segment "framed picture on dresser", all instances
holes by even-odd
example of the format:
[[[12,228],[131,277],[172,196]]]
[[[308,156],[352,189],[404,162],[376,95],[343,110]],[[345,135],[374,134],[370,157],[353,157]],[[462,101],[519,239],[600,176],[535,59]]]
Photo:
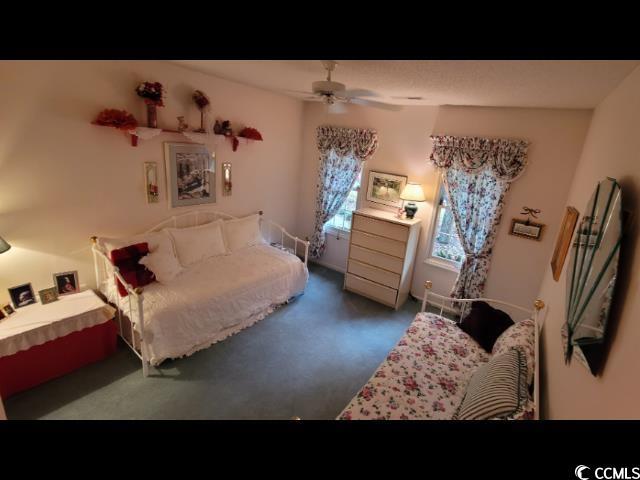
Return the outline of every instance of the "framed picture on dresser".
[[[388,206],[398,208],[402,206],[402,201],[400,195],[407,182],[407,176],[374,171],[370,171],[366,200],[372,202],[379,203]]]

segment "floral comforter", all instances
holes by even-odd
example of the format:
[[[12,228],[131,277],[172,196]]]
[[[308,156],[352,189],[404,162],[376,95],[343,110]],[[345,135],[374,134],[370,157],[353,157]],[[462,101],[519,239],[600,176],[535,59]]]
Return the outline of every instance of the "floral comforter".
[[[370,379],[337,418],[342,420],[363,419],[450,419],[463,399],[468,381],[476,368],[489,360],[490,356],[474,340],[451,321],[430,313],[419,313],[404,335]]]

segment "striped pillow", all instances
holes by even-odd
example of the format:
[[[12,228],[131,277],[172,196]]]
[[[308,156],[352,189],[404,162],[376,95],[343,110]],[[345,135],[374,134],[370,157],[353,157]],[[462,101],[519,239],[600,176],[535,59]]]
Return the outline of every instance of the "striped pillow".
[[[520,347],[510,349],[505,353],[492,357],[490,361],[477,369],[472,376],[467,386],[464,398],[452,419],[469,420],[500,419],[517,415],[527,404],[528,399],[527,382],[527,363],[525,354]]]

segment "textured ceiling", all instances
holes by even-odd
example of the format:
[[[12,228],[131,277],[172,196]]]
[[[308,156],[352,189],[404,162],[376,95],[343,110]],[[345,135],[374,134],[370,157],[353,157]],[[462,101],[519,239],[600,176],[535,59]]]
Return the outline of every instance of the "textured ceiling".
[[[347,89],[367,89],[377,94],[372,100],[405,105],[467,105],[513,107],[595,108],[640,62],[636,61],[512,61],[486,61],[466,60],[444,61],[399,61],[339,60],[332,80],[347,84]],[[280,61],[252,60],[179,60],[174,63],[209,74],[274,91],[299,90],[310,91],[312,82],[324,79],[326,72],[319,60]],[[419,100],[394,99],[394,97],[409,97],[423,97]]]

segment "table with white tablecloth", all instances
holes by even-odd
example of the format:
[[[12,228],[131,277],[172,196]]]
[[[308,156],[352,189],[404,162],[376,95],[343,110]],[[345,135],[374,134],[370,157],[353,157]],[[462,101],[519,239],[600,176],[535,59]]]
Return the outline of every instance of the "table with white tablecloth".
[[[101,359],[115,350],[116,340],[116,329],[112,319],[116,310],[106,303],[91,290],[63,296],[56,301],[46,304],[37,303],[16,309],[14,313],[0,321],[0,393],[3,397],[68,372],[86,364]]]

